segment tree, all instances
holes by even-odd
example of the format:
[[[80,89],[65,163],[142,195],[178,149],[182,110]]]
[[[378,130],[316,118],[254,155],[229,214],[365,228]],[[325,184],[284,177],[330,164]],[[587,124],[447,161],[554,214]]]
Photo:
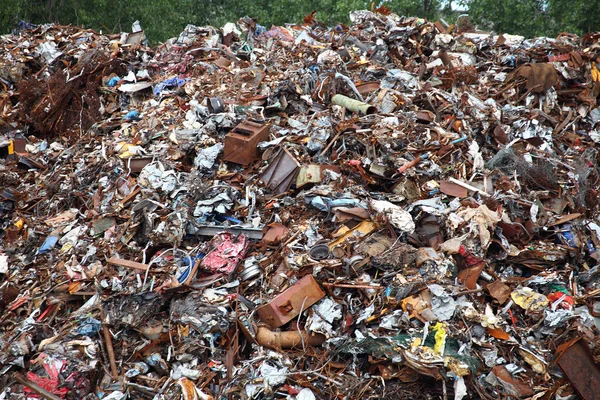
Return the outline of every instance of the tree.
[[[595,31],[600,29],[600,22],[596,17],[596,11],[597,3],[581,0],[463,0],[462,4],[468,8],[468,12],[473,22],[483,29],[489,29],[499,32],[518,34],[528,37],[539,36],[554,36],[564,31],[581,35],[587,32]]]
[[[590,1],[554,0],[549,0],[547,10],[550,23],[550,31],[554,34],[562,32],[567,32],[580,34],[600,30],[600,22],[597,17],[597,11],[598,3]]]
[[[501,1],[493,0],[471,0],[465,4],[468,8],[468,13],[474,23],[485,29],[493,30],[500,33],[520,34],[527,37],[531,37],[544,34],[547,29],[547,23],[544,11],[544,0],[505,0]]]
[[[394,12],[400,15],[409,16],[413,16],[435,20],[438,16],[441,9],[441,1],[437,0],[393,0],[383,3],[387,6]]]

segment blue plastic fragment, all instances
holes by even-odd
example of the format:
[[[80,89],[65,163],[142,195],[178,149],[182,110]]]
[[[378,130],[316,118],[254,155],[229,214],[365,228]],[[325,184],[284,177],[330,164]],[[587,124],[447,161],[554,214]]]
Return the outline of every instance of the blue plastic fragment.
[[[240,225],[244,222],[231,216],[225,215],[217,215],[215,218],[216,220],[221,221],[229,221],[235,224]]]
[[[565,224],[561,226],[561,231],[557,233],[557,238],[560,244],[562,244],[566,245],[570,247],[577,247],[575,237],[571,231],[571,227],[572,228],[570,224]]]
[[[76,330],[76,334],[85,336],[92,337],[98,334],[101,329],[101,325],[102,325],[100,321],[90,317],[90,318],[83,322]]]
[[[157,96],[165,89],[171,87],[180,87],[186,82],[190,79],[186,78],[173,77],[165,80],[156,85],[153,90],[154,95]]]
[[[22,20],[17,23],[16,29],[13,30],[13,35],[17,35],[22,31],[31,30],[35,29],[39,25],[33,24]]]
[[[504,56],[501,62],[504,64],[514,68],[516,64],[516,56],[512,55],[506,55],[508,56]]]
[[[192,267],[190,266],[188,266],[182,273],[177,276],[176,277],[179,283],[183,283],[188,277],[191,271]]]
[[[454,145],[467,140],[468,138],[467,136],[463,136],[463,137],[456,139],[451,142],[452,145]]]
[[[139,112],[136,110],[135,110],[128,112],[123,118],[123,120],[128,121],[135,120],[139,119]]]
[[[258,36],[267,32],[267,31],[266,27],[258,24],[257,23],[254,34],[256,36]]]
[[[589,240],[586,244],[586,246],[590,254],[594,254],[596,251],[597,250],[593,243],[590,241]]]
[[[37,254],[42,254],[49,251],[55,246],[59,239],[59,237],[57,236],[49,236],[38,250]]]
[[[188,267],[178,276],[176,276],[177,279],[179,283],[183,283],[188,277],[191,272],[192,269],[196,262],[200,260],[204,257],[205,253],[199,253],[198,255],[190,258],[185,256],[182,260],[183,263],[187,263]]]
[[[113,87],[117,85],[120,80],[120,78],[115,76],[110,79],[107,84],[108,87]]]

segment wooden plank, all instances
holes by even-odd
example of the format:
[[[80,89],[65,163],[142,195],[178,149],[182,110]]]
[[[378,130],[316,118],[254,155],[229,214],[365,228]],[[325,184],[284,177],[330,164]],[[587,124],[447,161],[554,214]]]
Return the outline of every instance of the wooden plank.
[[[108,262],[108,263],[113,265],[140,270],[145,271],[148,269],[148,265],[146,264],[141,263],[133,261],[121,259],[116,257],[112,257],[106,261]]]

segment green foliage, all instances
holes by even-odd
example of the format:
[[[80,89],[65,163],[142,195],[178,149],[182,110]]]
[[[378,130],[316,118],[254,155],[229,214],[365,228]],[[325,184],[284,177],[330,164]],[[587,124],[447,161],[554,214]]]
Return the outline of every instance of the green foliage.
[[[317,20],[326,24],[349,23],[349,11],[371,8],[371,2],[366,0],[281,0],[277,1],[265,0],[147,0],[141,1],[122,0],[0,0],[0,33],[7,33],[21,20],[38,24],[50,22],[83,26],[109,33],[129,31],[134,20],[139,20],[152,44],[178,35],[187,24],[220,26],[227,22],[233,22],[246,15],[256,18],[258,22],[268,28],[272,25],[281,25],[285,23],[302,23],[304,17],[313,11],[317,10]],[[436,18],[440,9],[440,0],[389,0],[383,3],[393,11],[401,15]]]
[[[555,36],[561,32],[566,32],[582,34],[600,29],[600,21],[594,16],[598,3],[592,1],[574,0],[463,0],[462,5],[467,7],[472,21],[482,29],[489,29],[499,32],[523,35],[527,37],[542,36]]]
[[[177,35],[188,24],[221,26],[227,22],[233,22],[246,15],[256,18],[259,23],[267,27],[289,23],[302,23],[304,17],[316,9],[316,20],[330,25],[338,22],[349,23],[349,11],[371,8],[373,2],[366,0],[303,0],[146,0],[142,1],[124,0],[0,0],[0,33],[7,33],[21,20],[36,23],[53,22],[83,26],[109,33],[129,31],[134,20],[140,20],[151,43],[156,43]],[[468,9],[472,22],[482,29],[490,29],[499,32],[521,34],[529,37],[541,35],[553,36],[560,32],[565,31],[579,34],[600,29],[600,20],[595,17],[596,3],[579,0],[458,0]],[[443,4],[449,5],[448,1],[434,0],[378,0],[374,6],[383,4],[399,15],[423,17],[434,20],[441,16],[452,18],[452,13],[441,8]]]
[[[498,32],[521,34],[525,36],[530,37],[543,34],[546,28],[545,24],[546,20],[543,11],[543,2],[539,0],[505,0],[501,1],[493,0],[474,0],[469,2],[469,14],[473,22],[485,29],[491,29]]]
[[[597,17],[598,8],[600,5],[594,1],[551,0],[548,5],[548,17],[552,23],[552,31],[554,34],[562,32],[568,32],[581,34],[600,30],[600,21]]]
[[[438,16],[441,6],[441,2],[437,0],[391,0],[391,1],[383,3],[399,15],[414,16],[433,20]]]

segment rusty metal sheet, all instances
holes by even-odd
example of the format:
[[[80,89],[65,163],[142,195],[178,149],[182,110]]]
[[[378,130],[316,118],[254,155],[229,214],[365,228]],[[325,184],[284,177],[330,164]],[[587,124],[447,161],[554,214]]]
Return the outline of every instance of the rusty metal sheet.
[[[266,226],[263,230],[264,234],[263,238],[263,242],[269,245],[273,245],[278,243],[282,241],[286,237],[289,232],[289,228],[282,224],[277,222],[275,222]]]
[[[139,32],[129,33],[127,36],[127,40],[126,38],[125,44],[129,45],[136,46],[141,44],[144,36],[144,31],[137,31]]]
[[[416,116],[417,122],[423,123],[427,124],[435,121],[435,115],[433,112],[426,110],[421,110],[417,111]]]
[[[254,161],[259,157],[259,150],[257,147],[258,143],[269,140],[269,127],[268,125],[246,120],[235,127],[231,132],[226,135],[224,145],[224,160],[243,165],[248,165]]]
[[[468,194],[467,189],[452,182],[443,180],[445,181],[440,181],[440,191],[445,194],[456,197],[467,197]]]
[[[208,99],[207,105],[208,109],[211,114],[221,113],[224,112],[225,107],[223,101],[220,97],[212,97]]]
[[[131,172],[133,173],[137,173],[141,172],[144,167],[148,164],[152,162],[153,158],[154,157],[139,157],[135,158],[132,158],[126,161]]]
[[[232,63],[233,62],[225,57],[221,56],[214,62],[215,64],[216,65],[224,69],[228,68]]]
[[[503,221],[499,221],[498,225],[502,230],[504,235],[511,243],[516,242],[523,244],[528,243],[534,237],[526,228],[526,227],[519,223],[514,223],[510,224]]]
[[[443,25],[438,21],[437,20],[434,24],[434,25],[439,32],[444,34],[447,33],[447,32]]]
[[[282,149],[270,162],[270,164],[261,177],[261,180],[273,191],[278,194],[282,193],[288,190],[294,181],[298,172],[300,165],[293,155],[286,149]]]
[[[514,398],[521,398],[528,397],[534,395],[534,392],[530,386],[526,384],[520,379],[512,375],[503,364],[493,367],[492,372],[498,380],[503,387],[505,394],[507,394]]]
[[[472,290],[476,289],[477,285],[477,281],[486,263],[482,263],[472,267],[461,270],[458,275],[458,281],[464,284],[466,288]]]
[[[129,260],[121,259],[116,257],[112,257],[107,260],[108,265],[109,264],[124,267],[140,270],[144,271],[147,270],[148,266],[149,265]]]
[[[501,304],[503,304],[510,298],[510,294],[512,290],[509,286],[498,280],[496,280],[485,287],[489,294],[494,298]]]
[[[527,79],[526,85],[526,89],[534,93],[541,93],[558,84],[559,76],[554,66],[550,63],[535,63],[533,64],[525,64],[516,69],[513,73],[515,77],[522,77]]]
[[[27,153],[26,149],[27,141],[25,138],[13,138],[12,142],[14,153],[21,154],[25,154]]]
[[[375,91],[380,88],[380,82],[378,81],[371,81],[367,82],[363,82],[356,84],[357,89],[361,95],[365,96]]]
[[[292,286],[276,297],[270,302],[257,309],[257,313],[261,319],[272,327],[277,328],[287,323],[299,315],[301,311],[305,311],[316,302],[325,296],[325,294],[320,287],[312,275],[307,275]]]
[[[600,393],[600,368],[595,362],[587,346],[580,338],[565,343],[558,347],[556,354],[556,362],[569,380],[575,389],[584,400],[597,400]]]

